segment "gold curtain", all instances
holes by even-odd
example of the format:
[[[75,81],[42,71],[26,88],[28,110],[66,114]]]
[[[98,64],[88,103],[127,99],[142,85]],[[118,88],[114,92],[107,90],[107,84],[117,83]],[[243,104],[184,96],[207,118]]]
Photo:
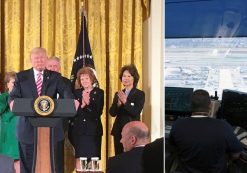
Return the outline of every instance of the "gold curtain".
[[[71,70],[80,28],[80,16],[81,0],[1,0],[0,15],[1,49],[1,78],[6,71],[18,71],[30,68],[29,51],[35,47],[43,47],[47,49],[49,56],[57,56],[61,58],[62,72],[64,76],[69,77]],[[108,110],[113,98],[115,92],[121,89],[121,84],[118,78],[118,74],[121,67],[126,64],[135,63],[139,71],[141,78],[142,76],[142,37],[143,21],[149,16],[149,6],[150,0],[84,0],[84,4],[87,14],[89,37],[100,86],[105,92],[105,104],[104,111],[102,115],[102,121],[104,128],[104,135],[102,139],[102,168],[105,169],[106,163],[106,157],[114,155],[112,138],[110,132],[114,119],[109,116]],[[71,172],[73,162],[71,162],[71,154],[66,153],[66,173]],[[137,87],[142,88],[142,78]]]

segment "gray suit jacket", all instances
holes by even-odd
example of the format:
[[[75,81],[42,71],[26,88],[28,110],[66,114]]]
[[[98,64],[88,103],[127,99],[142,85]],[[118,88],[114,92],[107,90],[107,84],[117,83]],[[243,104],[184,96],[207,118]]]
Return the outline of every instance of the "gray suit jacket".
[[[34,72],[32,67],[31,69],[19,72],[17,74],[13,89],[11,93],[10,92],[9,102],[15,99],[16,98],[34,98],[34,99],[38,97],[34,75]],[[42,95],[46,95],[51,97],[52,98],[57,98],[57,94],[61,95],[64,98],[74,98],[71,89],[68,85],[66,85],[60,73],[55,72],[47,70],[44,70],[42,87],[41,94]],[[17,124],[17,137],[20,142],[28,144],[32,144],[34,141],[34,128],[30,123],[27,117],[20,117]],[[56,142],[62,140],[64,136],[63,131],[62,124],[62,120],[61,118],[61,123],[57,123],[59,124],[54,128],[54,142]]]

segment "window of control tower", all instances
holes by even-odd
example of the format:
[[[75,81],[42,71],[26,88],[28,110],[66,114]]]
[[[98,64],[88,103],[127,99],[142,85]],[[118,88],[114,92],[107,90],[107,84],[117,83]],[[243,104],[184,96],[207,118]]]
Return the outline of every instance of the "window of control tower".
[[[206,89],[213,97],[216,90],[220,100],[223,89],[229,89],[246,92],[247,90],[247,37],[237,37],[235,38],[187,38],[169,39],[165,39],[165,56],[164,60],[165,66],[165,86],[170,87],[185,87],[197,89]]]

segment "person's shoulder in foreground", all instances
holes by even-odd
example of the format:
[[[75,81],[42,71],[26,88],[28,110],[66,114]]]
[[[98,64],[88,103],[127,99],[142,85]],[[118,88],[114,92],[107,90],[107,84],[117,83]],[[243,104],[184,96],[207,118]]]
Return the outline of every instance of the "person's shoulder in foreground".
[[[109,173],[142,173],[142,159],[143,147],[139,147],[135,148],[130,151],[125,152],[109,158],[106,172]]]
[[[143,152],[143,163],[144,173],[163,173],[164,169],[164,137],[161,137],[150,143],[146,145],[145,146]]]

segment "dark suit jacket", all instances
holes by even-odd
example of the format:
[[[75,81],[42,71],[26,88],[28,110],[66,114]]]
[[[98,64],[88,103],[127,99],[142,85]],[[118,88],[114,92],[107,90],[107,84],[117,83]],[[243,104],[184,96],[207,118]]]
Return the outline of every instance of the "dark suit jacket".
[[[164,171],[164,139],[163,137],[158,139],[146,145],[145,146],[143,152],[143,163],[144,173],[163,173]]]
[[[76,98],[80,103],[79,107],[77,111],[77,115],[75,117],[73,121],[73,126],[72,135],[77,135],[75,136],[82,135],[95,135],[102,136],[103,132],[102,124],[100,118],[103,110],[104,102],[104,92],[102,89],[95,87],[90,93],[90,104],[85,106],[84,108],[81,108],[82,99],[82,95],[83,89],[78,89],[74,91],[75,100]]]
[[[69,126],[69,122],[68,124],[69,120],[69,118],[63,118],[63,127],[64,131],[67,131]],[[67,86],[73,91],[71,81],[67,78],[63,76],[62,77]],[[63,96],[59,96],[59,99],[63,99]]]
[[[74,98],[71,89],[65,83],[60,73],[55,72],[47,70],[44,70],[43,78],[43,82],[42,86],[41,95],[45,95],[50,96],[50,97],[55,99],[57,98],[57,94],[61,95],[64,98]],[[16,98],[32,98],[36,99],[38,97],[35,80],[33,68],[17,73],[15,82],[14,87],[11,93],[10,92],[10,97],[9,101],[11,101],[15,99]],[[17,137],[20,142],[28,144],[32,144],[34,140],[34,129],[32,125],[30,123],[27,117],[20,117],[17,124]],[[54,140],[55,142],[63,139],[64,136],[62,128],[62,121],[61,119],[61,123],[54,128]]]
[[[72,90],[72,85],[71,81],[67,78],[62,76],[62,77],[64,81],[68,86],[72,91],[73,89]]]
[[[143,108],[145,100],[145,96],[144,92],[136,88],[133,88],[130,92],[127,98],[127,101],[125,105],[121,105],[119,108],[117,105],[118,100],[117,91],[115,94],[112,105],[111,106],[109,111],[111,116],[116,117],[111,133],[113,135],[117,135],[121,134],[122,129],[124,125],[131,121],[141,120],[140,119],[140,114]],[[125,90],[122,91],[125,92]]]
[[[113,157],[110,157],[107,164],[106,173],[142,173],[142,159],[143,147],[137,147],[130,150],[130,151],[119,154]]]

